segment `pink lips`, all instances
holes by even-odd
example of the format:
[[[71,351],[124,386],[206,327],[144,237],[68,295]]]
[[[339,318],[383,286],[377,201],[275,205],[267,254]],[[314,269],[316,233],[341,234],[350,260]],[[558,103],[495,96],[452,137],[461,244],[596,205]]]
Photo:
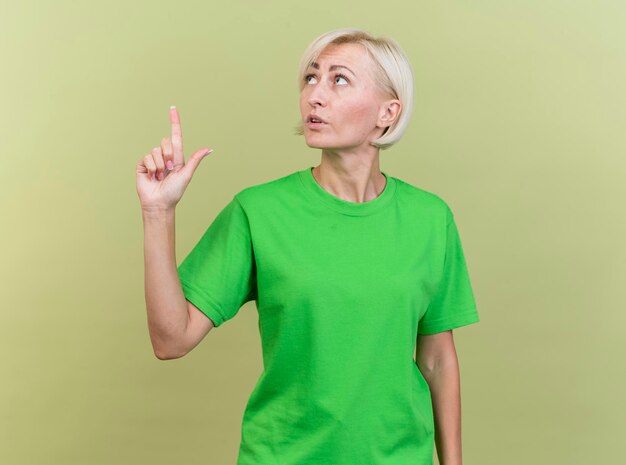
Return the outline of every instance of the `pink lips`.
[[[313,114],[309,114],[307,117],[306,122],[307,127],[311,129],[319,129],[323,127],[327,124],[327,122],[318,116]]]
[[[323,119],[317,115],[311,114],[310,113],[307,117],[307,123],[312,123],[310,122],[318,123],[322,123],[326,124],[327,122]],[[316,120],[315,122],[312,120]]]

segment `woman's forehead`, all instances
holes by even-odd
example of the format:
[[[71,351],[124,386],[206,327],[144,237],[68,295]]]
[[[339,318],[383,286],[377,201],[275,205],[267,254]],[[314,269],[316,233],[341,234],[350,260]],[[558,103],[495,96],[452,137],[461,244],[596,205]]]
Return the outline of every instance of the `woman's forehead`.
[[[327,69],[332,66],[339,65],[347,66],[356,73],[357,69],[361,70],[369,68],[372,64],[371,60],[365,48],[359,44],[349,43],[344,44],[331,44],[324,48],[317,58],[312,64],[313,67],[318,69],[320,68]]]

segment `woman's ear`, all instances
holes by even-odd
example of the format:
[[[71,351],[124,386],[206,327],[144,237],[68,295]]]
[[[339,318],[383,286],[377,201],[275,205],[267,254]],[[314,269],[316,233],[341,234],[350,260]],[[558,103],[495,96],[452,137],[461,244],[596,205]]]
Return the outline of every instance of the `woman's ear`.
[[[391,100],[387,100],[382,104],[378,122],[378,127],[389,127],[396,121],[400,114],[401,110],[401,102],[396,99]]]

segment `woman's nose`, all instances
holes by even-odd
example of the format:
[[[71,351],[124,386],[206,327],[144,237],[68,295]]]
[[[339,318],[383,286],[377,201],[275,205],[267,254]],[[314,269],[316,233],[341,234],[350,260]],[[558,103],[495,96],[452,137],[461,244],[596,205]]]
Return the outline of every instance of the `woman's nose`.
[[[326,93],[321,84],[316,84],[310,92],[309,96],[308,101],[311,106],[326,106]]]

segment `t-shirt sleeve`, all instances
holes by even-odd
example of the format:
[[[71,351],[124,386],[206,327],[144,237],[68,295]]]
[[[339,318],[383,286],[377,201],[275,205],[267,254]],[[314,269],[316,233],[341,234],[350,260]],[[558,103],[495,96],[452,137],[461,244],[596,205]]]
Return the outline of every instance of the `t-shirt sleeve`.
[[[447,213],[445,248],[443,270],[440,280],[432,299],[418,324],[418,334],[432,334],[479,322],[479,318],[459,234],[454,217],[450,209],[446,207]]]
[[[256,268],[253,251],[250,228],[247,216],[236,195],[215,218],[194,247],[177,268],[178,274],[185,297],[214,322],[215,327],[234,317],[245,302],[257,299],[256,276]]]

